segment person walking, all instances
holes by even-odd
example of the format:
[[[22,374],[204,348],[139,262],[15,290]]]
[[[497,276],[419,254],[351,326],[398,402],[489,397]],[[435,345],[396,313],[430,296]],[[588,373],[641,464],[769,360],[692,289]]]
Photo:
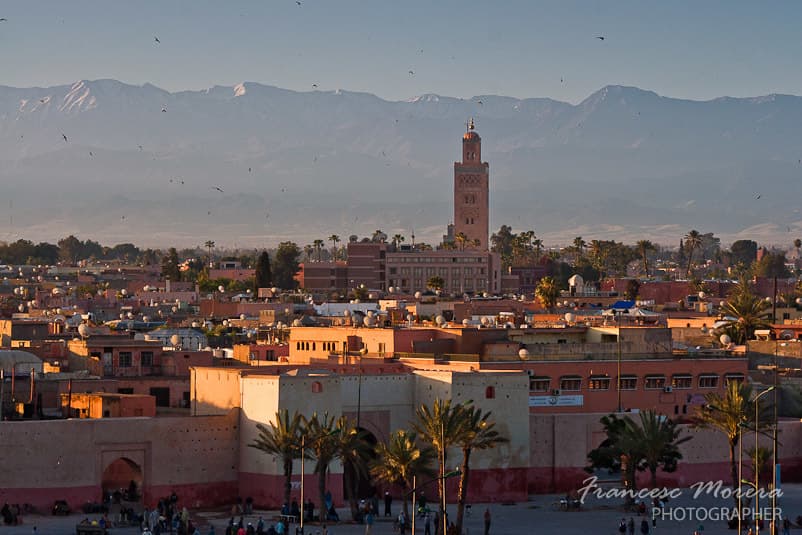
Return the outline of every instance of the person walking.
[[[374,519],[372,511],[368,510],[368,511],[365,516],[365,535],[372,535],[372,528],[374,521]]]
[[[392,515],[391,511],[392,497],[389,491],[385,491],[384,498],[384,503],[385,507],[384,514],[385,517],[391,517]]]
[[[406,531],[406,517],[403,510],[399,513],[398,517],[398,521],[399,531],[400,535],[405,535]]]
[[[488,506],[485,511],[484,514],[484,535],[489,535],[491,523],[491,514]]]
[[[628,535],[635,535],[635,525],[634,518],[632,517],[631,516],[627,524],[627,529]]]
[[[431,535],[431,520],[430,515],[427,511],[424,516],[424,535]]]

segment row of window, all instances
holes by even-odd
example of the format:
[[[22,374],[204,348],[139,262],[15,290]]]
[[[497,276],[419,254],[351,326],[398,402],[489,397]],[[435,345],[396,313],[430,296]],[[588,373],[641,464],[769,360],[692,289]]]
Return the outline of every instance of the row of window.
[[[404,256],[404,252],[399,255],[388,258],[388,263],[420,263],[418,264],[432,263],[486,263],[488,257],[484,255],[463,257],[438,257],[424,256],[420,257],[416,256]]]
[[[429,268],[418,267],[409,268],[407,267],[398,268],[394,267],[389,267],[389,275],[395,275],[399,274],[403,275],[424,276],[424,272],[426,276],[433,276],[437,275],[446,278],[449,274],[449,268],[444,267],[438,268],[429,267]],[[454,278],[458,278],[462,275],[466,276],[470,276],[474,274],[474,271],[472,267],[466,267],[464,268],[451,268],[451,274]],[[486,267],[478,267],[476,273],[482,275],[486,273]]]
[[[464,279],[461,283],[458,279],[452,280],[444,280],[444,284],[443,289],[451,291],[462,291],[485,290],[487,287],[487,280],[482,277],[477,279]],[[398,287],[404,290],[426,288],[427,281],[423,279],[414,279],[410,285],[410,279],[389,279],[389,285]]]
[[[122,351],[118,353],[118,367],[123,368],[133,367],[133,352]],[[151,351],[142,351],[140,354],[140,361],[139,365],[142,367],[152,367],[154,363],[154,353]]]
[[[620,380],[621,390],[637,390],[639,379],[641,379],[644,390],[663,390],[670,386],[673,389],[693,389],[695,380],[691,374],[673,374],[669,381],[665,375],[654,374],[645,376],[641,378],[635,375],[621,375]],[[551,376],[534,376],[530,378],[530,392],[551,392],[553,388],[562,391],[582,391],[583,377],[570,375],[558,377],[553,387]],[[585,381],[587,390],[594,391],[610,390],[614,380],[609,375],[591,375]],[[720,376],[713,374],[699,374],[696,381],[697,388],[713,389],[718,387]],[[744,374],[724,374],[724,384],[734,381],[743,382]]]

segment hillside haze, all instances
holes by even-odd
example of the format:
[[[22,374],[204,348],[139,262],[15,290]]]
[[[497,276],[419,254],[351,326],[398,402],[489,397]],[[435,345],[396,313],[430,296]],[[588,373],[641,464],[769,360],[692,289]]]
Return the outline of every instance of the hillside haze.
[[[483,159],[491,164],[491,230],[508,223],[516,230],[534,229],[547,245],[568,244],[574,236],[631,242],[646,238],[673,246],[691,228],[720,235],[725,244],[741,237],[786,246],[802,233],[800,206],[802,166],[802,97],[784,95],[692,101],[668,98],[633,87],[607,86],[575,105],[544,98],[521,99],[485,95],[466,100],[430,94],[398,102],[346,90],[298,92],[252,83],[171,94],[152,85],[133,86],[109,79],[45,88],[0,88],[0,240],[54,241],[71,233],[110,244],[130,241],[143,246],[194,246],[210,239],[224,246],[269,246],[288,239],[302,244],[331,234],[368,236],[376,229],[437,244],[452,216],[453,162],[460,158],[460,142],[467,118],[474,117],[483,142]]]

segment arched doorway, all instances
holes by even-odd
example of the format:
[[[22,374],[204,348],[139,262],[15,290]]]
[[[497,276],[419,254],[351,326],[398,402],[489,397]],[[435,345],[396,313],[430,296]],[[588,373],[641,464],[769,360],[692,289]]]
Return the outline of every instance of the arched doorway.
[[[103,493],[104,501],[109,500],[113,502],[120,503],[121,501],[138,502],[142,500],[143,478],[142,468],[135,462],[125,457],[119,457],[108,465],[103,472],[101,483]]]
[[[354,467],[346,463],[343,467],[343,495],[346,500],[354,498],[357,502],[362,499],[368,500],[375,494],[376,489],[367,470],[363,472],[355,470]],[[364,435],[366,441],[370,446],[369,453],[367,462],[368,466],[376,457],[375,448],[378,442],[376,436],[368,430],[361,427],[359,429]]]

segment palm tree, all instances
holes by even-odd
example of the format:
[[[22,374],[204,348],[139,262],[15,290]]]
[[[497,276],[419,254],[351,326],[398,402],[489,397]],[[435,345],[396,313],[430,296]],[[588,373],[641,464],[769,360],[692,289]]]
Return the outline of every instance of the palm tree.
[[[396,250],[405,239],[403,235],[399,234],[395,234],[392,238],[392,242]]]
[[[465,505],[467,497],[470,468],[470,457],[473,450],[483,450],[495,448],[499,444],[510,442],[508,438],[504,437],[495,430],[495,422],[490,421],[491,412],[482,413],[481,409],[468,405],[455,407],[461,412],[462,428],[456,444],[461,448],[463,456],[460,475],[456,524],[456,533],[462,533]]]
[[[726,436],[729,444],[729,453],[732,483],[733,491],[740,487],[737,468],[736,450],[741,432],[740,428],[751,426],[754,430],[754,412],[751,399],[752,389],[750,385],[744,382],[731,381],[728,385],[724,395],[717,393],[709,393],[705,395],[706,404],[698,407],[697,411],[694,417],[694,425],[698,427],[716,430]],[[738,499],[736,495],[735,502],[738,508]]]
[[[314,471],[318,476],[318,490],[321,507],[321,511],[325,511],[325,495],[326,477],[328,473],[330,463],[337,457],[339,440],[337,436],[338,430],[335,419],[324,413],[321,418],[315,413],[311,418],[305,421],[306,434],[305,447],[316,461]],[[321,518],[325,518],[325,513],[321,513]]]
[[[317,239],[313,241],[313,246],[315,250],[317,253],[317,259],[319,263],[321,260],[321,251],[324,245],[324,241],[321,239]]]
[[[208,250],[208,267],[211,268],[212,266],[212,250],[215,246],[215,242],[211,240],[209,240],[204,243],[204,245]]]
[[[445,283],[444,279],[439,276],[431,276],[427,281],[427,287],[432,289],[436,291],[440,290],[444,287]]]
[[[335,234],[331,234],[333,235],[329,236],[328,241],[331,241],[333,244],[334,260],[337,260],[338,255],[337,252],[337,244],[340,240],[339,236]]]
[[[304,246],[304,252],[306,256],[306,261],[309,262],[311,258],[312,253],[314,252],[314,247],[310,244],[308,244]]]
[[[681,430],[676,427],[676,423],[665,416],[653,410],[647,410],[639,413],[640,419],[640,426],[632,420],[626,432],[633,433],[633,438],[640,444],[642,459],[640,469],[645,468],[649,470],[651,475],[651,489],[657,488],[657,480],[656,475],[657,469],[661,467],[665,472],[672,472],[676,469],[677,461],[683,457],[678,449],[679,445],[690,440],[693,436],[679,437]]]
[[[376,481],[400,486],[402,490],[404,515],[408,515],[408,497],[413,487],[413,476],[423,476],[432,477],[436,474],[432,466],[437,454],[431,446],[417,446],[417,434],[413,431],[407,431],[400,429],[391,434],[387,443],[379,443],[376,448],[377,458],[371,465],[371,473]]]
[[[337,457],[342,463],[344,470],[344,487],[353,519],[358,515],[357,488],[359,478],[369,476],[368,460],[371,456],[373,451],[371,444],[366,440],[367,434],[364,430],[357,429],[350,419],[344,416],[338,419],[336,425],[338,441],[337,448]]]
[[[284,490],[284,503],[290,504],[291,490],[291,482],[293,467],[293,460],[301,458],[301,438],[304,432],[303,418],[296,410],[291,417],[287,409],[283,409],[276,412],[275,417],[276,423],[271,423],[269,427],[262,424],[256,424],[259,433],[255,441],[247,446],[258,449],[275,457],[282,463],[285,481]]]
[[[539,261],[541,259],[541,255],[543,244],[543,240],[539,238],[534,238],[532,241],[532,245],[535,249],[536,253],[536,261]]]
[[[454,239],[456,243],[459,247],[461,251],[464,251],[465,247],[466,244],[468,240],[467,235],[462,232],[460,232],[455,235]]]
[[[538,283],[535,290],[535,294],[543,306],[550,311],[556,304],[557,299],[560,295],[560,291],[555,280],[551,277],[542,277]]]
[[[387,239],[387,234],[386,234],[380,229],[376,229],[371,237],[371,241],[376,242],[384,243]]]
[[[648,278],[649,274],[648,263],[648,253],[654,251],[655,247],[653,243],[649,240],[639,240],[637,243],[637,248],[639,252],[643,262],[644,271],[644,275]]]
[[[438,456],[439,475],[438,486],[441,519],[445,513],[442,501],[444,494],[446,468],[447,450],[458,443],[464,426],[464,413],[456,406],[452,406],[451,400],[436,399],[431,408],[423,404],[416,409],[416,419],[411,426],[421,439],[431,444]]]
[[[756,329],[768,327],[771,313],[771,304],[752,292],[749,281],[745,277],[741,277],[726,301],[719,309],[724,316],[735,319],[724,320],[728,322],[721,328],[721,332],[728,334],[734,343],[741,344],[752,338]]]
[[[696,248],[700,247],[702,243],[701,234],[695,230],[691,230],[685,235],[684,240],[685,248],[687,249],[688,259],[688,263],[686,273],[686,278],[690,276],[690,273],[692,262],[693,253]]]

